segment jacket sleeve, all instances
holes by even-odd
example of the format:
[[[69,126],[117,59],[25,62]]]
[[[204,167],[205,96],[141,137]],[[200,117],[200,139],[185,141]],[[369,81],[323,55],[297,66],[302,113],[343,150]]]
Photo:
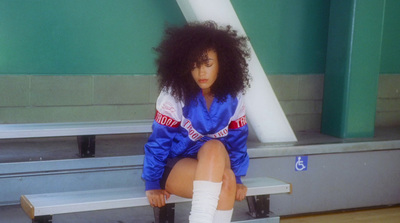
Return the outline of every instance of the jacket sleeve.
[[[169,154],[171,148],[172,140],[178,131],[180,125],[182,114],[182,109],[181,104],[177,101],[167,92],[163,90],[157,100],[156,107],[156,113],[152,128],[153,131],[144,147],[145,153],[142,177],[146,182],[146,190],[160,189],[160,180],[162,177],[166,163],[166,160]]]
[[[238,98],[238,104],[235,112],[231,119],[228,129],[227,144],[228,149],[231,162],[231,167],[236,177],[236,182],[242,185],[241,177],[246,175],[249,164],[249,157],[247,153],[248,126],[246,120],[245,111],[245,107],[242,94]]]

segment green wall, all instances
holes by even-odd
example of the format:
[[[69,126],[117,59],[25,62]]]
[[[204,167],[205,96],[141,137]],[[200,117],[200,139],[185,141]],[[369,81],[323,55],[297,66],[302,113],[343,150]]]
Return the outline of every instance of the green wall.
[[[174,0],[37,0],[0,0],[0,74],[151,74],[155,74],[153,47],[157,45],[161,38],[165,25],[183,24],[185,21],[179,8]]]
[[[232,0],[235,9],[250,39],[260,61],[268,74],[321,74],[325,72],[325,61],[328,31],[329,13],[329,0],[243,0]]]
[[[231,0],[240,19],[264,68],[268,74],[320,74],[325,73],[325,66],[329,18],[330,0]],[[400,0],[386,0],[380,73],[389,74],[400,74]]]
[[[158,44],[166,25],[183,25],[185,21],[175,0],[0,0],[0,74],[154,74],[156,70],[154,66],[154,53],[151,48]],[[268,74],[324,74],[325,68],[330,0],[231,0],[263,66]],[[386,8],[380,73],[395,74],[400,73],[400,25],[400,0],[386,0]]]
[[[380,72],[386,74],[400,74],[400,0],[386,0],[385,14],[384,21],[384,25],[382,45],[381,59],[381,63]]]

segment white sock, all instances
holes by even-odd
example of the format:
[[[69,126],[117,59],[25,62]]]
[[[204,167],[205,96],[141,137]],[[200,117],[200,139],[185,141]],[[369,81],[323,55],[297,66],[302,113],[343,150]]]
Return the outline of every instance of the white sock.
[[[213,223],[230,223],[231,221],[232,216],[233,212],[233,209],[229,210],[216,210],[215,215],[214,213]]]
[[[209,181],[194,181],[193,186],[193,191],[192,206],[189,218],[189,223],[212,223],[213,219],[218,203],[219,197],[221,190],[222,182],[217,183]]]

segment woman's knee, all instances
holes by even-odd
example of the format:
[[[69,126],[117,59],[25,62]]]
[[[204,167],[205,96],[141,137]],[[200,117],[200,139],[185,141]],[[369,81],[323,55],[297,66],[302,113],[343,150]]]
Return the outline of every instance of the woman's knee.
[[[207,141],[200,149],[198,153],[198,157],[204,157],[218,159],[225,160],[228,155],[228,154],[225,147],[223,143],[218,140],[209,140],[211,141]]]

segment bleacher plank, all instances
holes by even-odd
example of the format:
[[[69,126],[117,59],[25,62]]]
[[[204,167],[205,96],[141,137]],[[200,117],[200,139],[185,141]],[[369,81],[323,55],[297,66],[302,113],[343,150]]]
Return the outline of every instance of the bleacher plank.
[[[38,216],[42,216],[60,214],[79,212],[101,210],[120,208],[124,208],[141,206],[145,206],[149,205],[147,198],[144,191],[144,186],[138,186],[136,187],[108,189],[94,190],[67,192],[41,194],[23,195],[21,197],[21,205],[28,216],[32,219]],[[261,177],[259,178],[247,178],[243,179],[244,184],[248,187],[248,196],[270,194],[291,193],[291,185],[282,181],[276,179],[265,177]],[[171,196],[167,203],[177,203],[191,201],[188,199],[172,195]]]
[[[143,133],[148,133],[152,132],[151,127],[153,120],[133,120],[129,121],[115,121],[93,122],[80,122],[58,123],[41,123],[19,124],[0,124],[0,139],[32,138],[43,137],[55,137],[68,136],[91,135],[118,134]]]

